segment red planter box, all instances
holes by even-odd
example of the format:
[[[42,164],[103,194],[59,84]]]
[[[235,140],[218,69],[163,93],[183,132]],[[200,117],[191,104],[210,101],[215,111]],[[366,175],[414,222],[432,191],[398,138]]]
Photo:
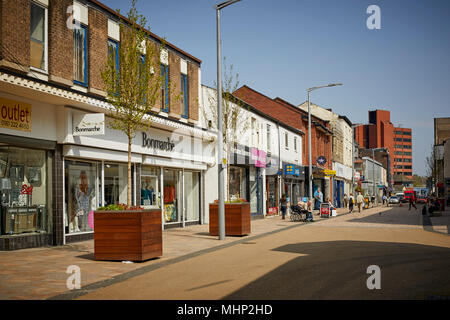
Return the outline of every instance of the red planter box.
[[[243,203],[225,204],[225,231],[226,235],[235,235],[239,236],[246,235],[251,233],[250,212],[250,204],[247,202]],[[209,204],[209,229],[210,235],[216,236],[219,235],[218,220],[218,204]]]
[[[94,250],[95,260],[113,260],[142,261],[157,257],[162,256],[162,237],[161,212],[159,209],[156,210],[124,211],[94,211]]]

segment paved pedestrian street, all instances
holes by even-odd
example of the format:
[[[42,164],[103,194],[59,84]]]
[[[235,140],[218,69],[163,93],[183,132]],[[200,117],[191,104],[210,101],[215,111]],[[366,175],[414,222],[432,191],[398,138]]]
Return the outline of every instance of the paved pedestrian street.
[[[341,208],[337,217],[320,219],[317,215],[313,223],[292,222],[288,219],[283,220],[278,216],[252,221],[252,234],[245,237],[228,237],[224,242],[208,235],[208,225],[191,226],[184,229],[172,229],[163,231],[164,257],[140,263],[128,263],[93,260],[93,240],[61,247],[29,249],[10,252],[0,252],[1,261],[0,278],[0,299],[7,299],[240,299],[421,299],[450,296],[450,280],[447,274],[450,263],[449,212],[441,216],[423,219],[419,211],[397,206],[371,208],[359,213],[348,214]],[[70,275],[65,272],[69,265],[78,265],[81,271],[81,289],[68,290],[65,283]],[[373,265],[379,266],[381,275],[381,289],[368,290],[367,285],[367,268]]]

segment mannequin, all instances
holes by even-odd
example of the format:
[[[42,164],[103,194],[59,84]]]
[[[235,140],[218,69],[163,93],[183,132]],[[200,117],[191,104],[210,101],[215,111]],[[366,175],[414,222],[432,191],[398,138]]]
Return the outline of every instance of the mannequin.
[[[86,229],[88,222],[88,215],[91,208],[93,193],[93,188],[89,186],[88,179],[87,175],[85,171],[81,171],[80,176],[78,183],[74,188],[74,199],[75,201],[74,206],[74,210],[72,211],[71,220],[69,227],[70,232],[80,232],[80,226],[82,229]],[[81,219],[81,227],[79,224]]]

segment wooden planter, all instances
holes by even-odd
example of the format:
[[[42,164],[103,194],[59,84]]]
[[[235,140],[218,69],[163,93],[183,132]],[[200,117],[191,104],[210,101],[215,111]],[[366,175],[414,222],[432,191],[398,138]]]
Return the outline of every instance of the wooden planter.
[[[159,208],[156,210],[124,211],[94,211],[94,250],[95,260],[112,260],[141,261],[157,257],[162,256],[162,237],[161,212]]]
[[[243,203],[225,204],[225,232],[227,236],[230,235],[240,236],[249,234],[251,233],[250,214],[250,204],[247,202]],[[219,235],[218,222],[218,204],[209,204],[209,229],[210,235],[216,236]]]

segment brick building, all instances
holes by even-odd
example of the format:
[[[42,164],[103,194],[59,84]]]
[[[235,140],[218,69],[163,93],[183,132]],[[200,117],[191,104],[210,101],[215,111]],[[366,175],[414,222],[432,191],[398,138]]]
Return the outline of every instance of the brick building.
[[[369,112],[369,123],[355,127],[355,141],[363,148],[367,149],[382,148],[386,148],[389,152],[391,160],[390,167],[388,171],[388,181],[391,186],[396,189],[402,189],[402,186],[409,186],[412,182],[412,130],[407,128],[396,128],[390,120],[390,111],[384,110],[374,110]]]
[[[58,245],[93,238],[93,226],[89,223],[92,210],[100,206],[126,201],[128,140],[125,134],[111,127],[110,107],[100,73],[109,56],[116,53],[124,38],[124,29],[129,22],[115,11],[95,0],[1,0],[0,5],[0,173],[2,200],[0,250],[8,250],[45,245]],[[197,127],[201,77],[201,61],[167,41],[163,49],[161,38],[146,29],[147,46],[143,46],[142,59],[148,58],[145,49],[151,46],[162,49],[160,55],[161,68],[155,71],[164,75],[159,99],[146,119],[151,122],[151,127],[138,132],[132,142],[132,203],[150,208],[162,208],[163,227],[176,227],[205,222],[207,203],[213,201],[205,196],[205,180],[215,162],[214,148],[210,142],[215,139],[215,134]],[[170,83],[174,96],[181,94],[182,99],[172,99],[167,92]],[[182,191],[191,190],[189,194]]]
[[[265,114],[305,133],[302,146],[297,146],[302,149],[302,163],[305,174],[305,181],[302,182],[303,186],[302,195],[306,197],[308,194],[309,183],[308,178],[309,151],[308,144],[308,113],[300,109],[294,105],[280,98],[272,99],[264,95],[249,87],[244,85],[233,93],[237,97],[244,101]],[[313,174],[313,192],[320,188],[324,195],[324,199],[333,197],[332,190],[332,179],[325,174],[324,170],[332,170],[332,134],[329,121],[325,121],[317,117],[311,116],[311,134]],[[319,164],[318,160],[322,155],[328,161],[323,165]]]

